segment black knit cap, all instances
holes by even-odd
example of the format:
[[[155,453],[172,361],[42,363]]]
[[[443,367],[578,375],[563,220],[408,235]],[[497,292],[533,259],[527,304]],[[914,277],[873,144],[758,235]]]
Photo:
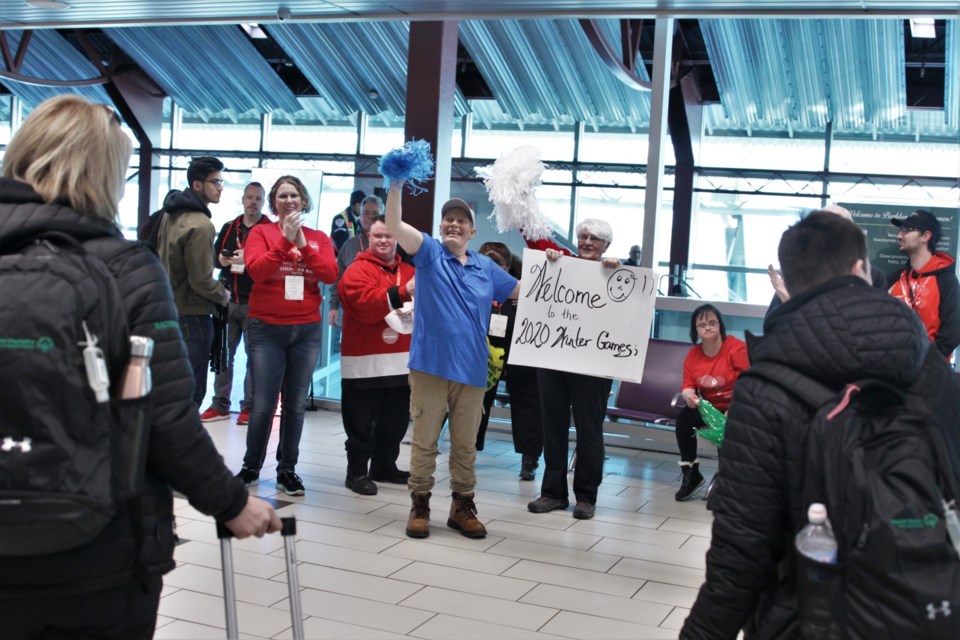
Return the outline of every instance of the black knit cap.
[[[361,203],[364,198],[366,198],[366,193],[361,190],[357,190],[352,193],[350,199],[350,206]]]

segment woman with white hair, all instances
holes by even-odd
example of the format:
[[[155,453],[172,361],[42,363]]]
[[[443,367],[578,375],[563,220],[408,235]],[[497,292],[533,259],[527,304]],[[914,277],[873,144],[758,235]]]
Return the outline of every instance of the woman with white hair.
[[[542,480],[540,497],[528,504],[528,510],[536,514],[569,507],[567,472],[569,418],[572,410],[577,439],[577,461],[573,484],[576,501],[573,516],[578,519],[588,519],[594,516],[598,490],[602,479],[604,455],[603,426],[612,380],[595,376],[544,369],[539,369],[539,383],[543,418],[545,471]],[[603,262],[605,268],[615,269],[621,266],[619,259],[602,257],[613,239],[612,229],[608,222],[598,219],[585,219],[577,225],[576,230],[579,259]],[[546,254],[548,260],[557,261],[565,255],[561,250],[548,248]]]

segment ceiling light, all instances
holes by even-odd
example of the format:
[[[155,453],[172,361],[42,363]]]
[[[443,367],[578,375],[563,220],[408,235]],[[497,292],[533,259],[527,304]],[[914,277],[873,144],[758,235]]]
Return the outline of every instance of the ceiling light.
[[[378,99],[379,95],[376,89],[372,88],[368,90],[368,95],[371,100],[375,100]]]
[[[67,9],[70,7],[69,3],[56,0],[26,0],[26,3],[30,6],[37,9],[58,10]]]
[[[245,23],[240,25],[250,38],[255,39],[266,39],[269,37],[264,30],[256,23]]]
[[[936,38],[935,22],[933,18],[912,18],[910,21],[911,35],[915,38]]]

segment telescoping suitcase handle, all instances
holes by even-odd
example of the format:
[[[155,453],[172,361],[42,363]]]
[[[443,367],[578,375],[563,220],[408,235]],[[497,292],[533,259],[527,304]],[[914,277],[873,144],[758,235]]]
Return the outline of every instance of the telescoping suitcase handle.
[[[304,634],[295,546],[296,524],[295,517],[281,518],[282,525],[281,534],[284,541],[286,567],[294,640],[304,640]],[[237,618],[237,610],[232,553],[232,533],[224,524],[217,522],[217,535],[220,540],[223,578],[227,636],[229,640],[236,640],[239,636]]]

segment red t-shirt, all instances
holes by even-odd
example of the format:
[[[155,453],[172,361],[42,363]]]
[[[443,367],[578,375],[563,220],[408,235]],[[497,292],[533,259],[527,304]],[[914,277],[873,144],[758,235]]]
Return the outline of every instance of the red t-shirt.
[[[301,250],[284,238],[277,223],[256,225],[250,232],[244,247],[244,257],[247,270],[254,282],[249,299],[249,317],[280,325],[303,324],[320,321],[320,306],[322,302],[319,283],[333,284],[338,276],[338,269],[329,237],[325,233],[304,227],[303,231],[307,243]],[[303,276],[303,300],[286,300],[286,276]]]
[[[734,385],[740,374],[749,367],[746,345],[742,340],[728,335],[724,340],[718,353],[711,357],[704,353],[702,343],[692,347],[685,359],[684,365],[682,389],[692,388],[698,390],[702,398],[706,399],[720,411],[726,411],[732,399]]]

